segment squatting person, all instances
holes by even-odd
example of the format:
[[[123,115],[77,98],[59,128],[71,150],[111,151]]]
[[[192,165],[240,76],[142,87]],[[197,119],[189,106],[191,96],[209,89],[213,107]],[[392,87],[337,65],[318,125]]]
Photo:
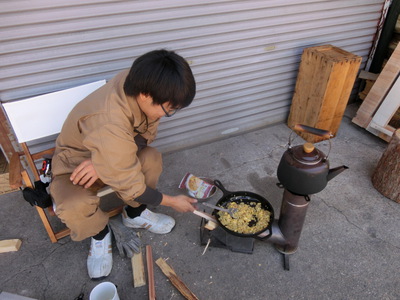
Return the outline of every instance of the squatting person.
[[[156,137],[157,129],[161,117],[170,117],[179,110],[190,105],[195,95],[196,90],[195,79],[187,62],[173,51],[156,50],[145,54],[136,59],[129,70],[122,71],[111,80],[77,104],[68,116],[56,141],[56,148],[52,163],[53,176],[50,191],[56,206],[56,214],[71,231],[71,239],[78,242],[91,236],[91,247],[87,262],[88,271],[90,278],[101,278],[109,275],[112,268],[111,237],[108,221],[108,215],[99,208],[100,199],[96,196],[97,190],[105,185],[110,186],[125,203],[122,215],[123,225],[133,228],[144,228],[154,233],[163,234],[170,232],[175,225],[175,221],[172,217],[150,211],[146,206],[151,205],[155,206],[162,205],[171,207],[179,212],[193,212],[196,200],[184,195],[170,196],[156,190],[157,183],[162,171],[162,156],[156,149],[148,146]]]

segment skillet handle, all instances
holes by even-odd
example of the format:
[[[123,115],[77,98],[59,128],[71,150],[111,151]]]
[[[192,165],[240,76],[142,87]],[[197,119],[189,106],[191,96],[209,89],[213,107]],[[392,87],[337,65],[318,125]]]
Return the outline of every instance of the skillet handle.
[[[231,193],[231,192],[225,189],[225,188],[219,180],[214,180],[214,185],[218,188],[223,192],[224,196]]]

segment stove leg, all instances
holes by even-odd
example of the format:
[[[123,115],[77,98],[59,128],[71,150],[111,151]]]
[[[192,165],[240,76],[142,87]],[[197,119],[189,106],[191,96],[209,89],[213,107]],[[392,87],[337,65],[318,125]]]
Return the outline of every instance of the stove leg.
[[[290,270],[289,261],[289,255],[284,253],[282,253],[283,257],[283,262],[284,270],[290,271],[288,270]]]

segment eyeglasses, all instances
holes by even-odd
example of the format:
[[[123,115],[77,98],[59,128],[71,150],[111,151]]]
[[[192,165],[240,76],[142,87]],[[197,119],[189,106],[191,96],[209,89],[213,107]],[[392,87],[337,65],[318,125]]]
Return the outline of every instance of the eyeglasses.
[[[179,109],[172,109],[168,111],[164,108],[163,104],[161,104],[161,106],[164,112],[166,117],[170,117],[174,115]]]

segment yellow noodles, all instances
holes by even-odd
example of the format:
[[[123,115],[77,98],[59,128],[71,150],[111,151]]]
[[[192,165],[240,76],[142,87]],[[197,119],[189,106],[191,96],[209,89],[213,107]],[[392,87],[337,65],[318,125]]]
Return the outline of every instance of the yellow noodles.
[[[242,202],[239,204],[235,202],[230,202],[227,206],[227,208],[237,208],[238,210],[234,215],[233,219],[227,212],[219,211],[218,213],[219,217],[219,221],[228,229],[234,232],[242,234],[253,234],[258,232],[264,229],[268,226],[270,219],[270,211],[266,210],[261,207],[261,203],[252,202],[248,203],[244,203]]]

